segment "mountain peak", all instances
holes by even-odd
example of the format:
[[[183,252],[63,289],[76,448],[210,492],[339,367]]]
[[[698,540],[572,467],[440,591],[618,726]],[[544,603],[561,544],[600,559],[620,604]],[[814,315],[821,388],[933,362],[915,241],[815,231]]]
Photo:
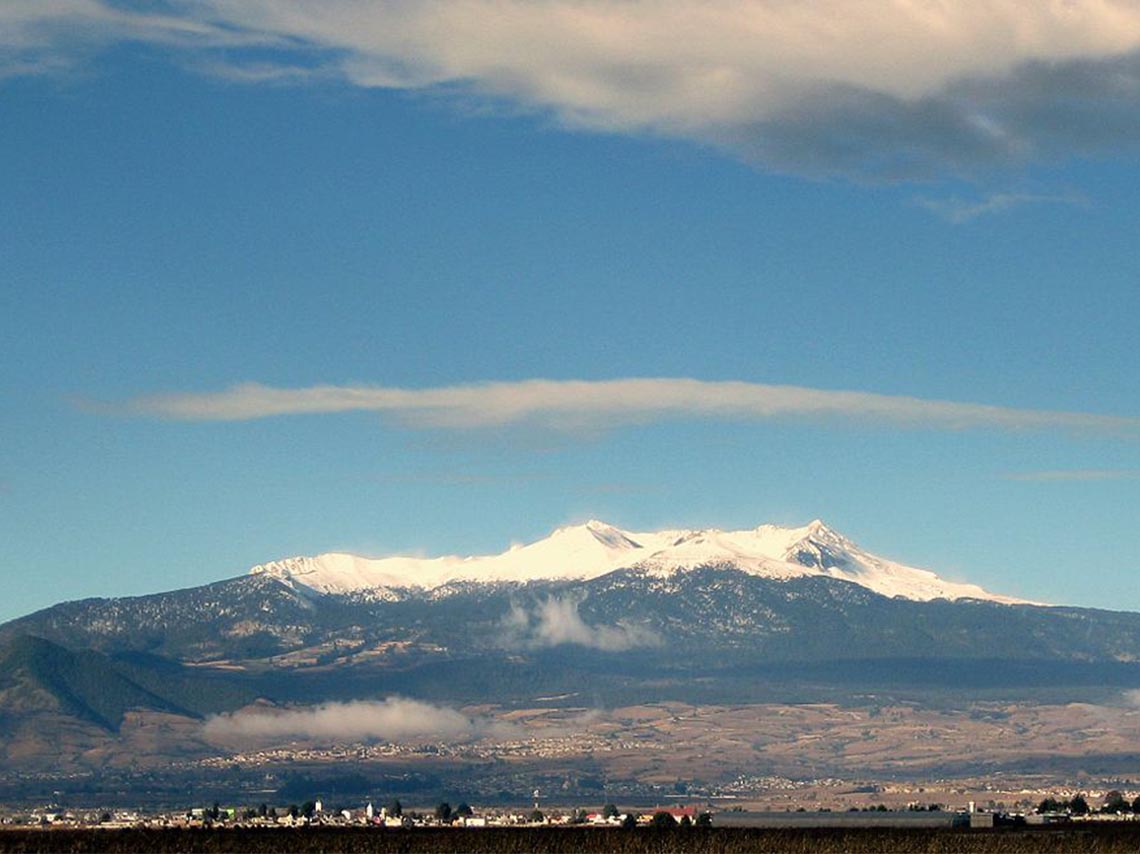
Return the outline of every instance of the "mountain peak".
[[[589,520],[585,525],[586,529],[603,545],[609,548],[624,549],[629,549],[633,548],[640,549],[641,545],[627,533],[607,523],[596,520]]]
[[[610,549],[629,549],[642,547],[628,533],[606,522],[595,519],[591,519],[581,524],[560,527],[554,530],[546,540],[542,540],[522,547],[526,549],[554,540],[591,539]]]
[[[589,519],[582,523],[563,525],[558,527],[553,530],[549,536],[555,536],[569,533],[585,531],[593,532],[596,531],[602,531],[619,530],[614,526],[601,520],[595,519]]]

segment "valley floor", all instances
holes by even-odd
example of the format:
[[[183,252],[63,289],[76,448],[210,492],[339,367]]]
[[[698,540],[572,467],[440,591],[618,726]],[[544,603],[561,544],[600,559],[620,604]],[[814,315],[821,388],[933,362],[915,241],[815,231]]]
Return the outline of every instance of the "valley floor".
[[[572,804],[599,804],[608,799],[654,803],[677,798],[764,810],[827,809],[839,811],[882,803],[901,810],[911,803],[964,807],[969,800],[1015,809],[1035,805],[1046,796],[1084,792],[1094,799],[1111,789],[1126,789],[1130,801],[1140,790],[1140,709],[1131,703],[1091,704],[977,703],[952,711],[897,701],[854,706],[825,703],[713,705],[665,702],[600,710],[536,704],[530,708],[465,707],[463,714],[487,722],[484,734],[452,741],[337,743],[292,738],[278,743],[209,737],[201,722],[154,713],[131,712],[117,735],[57,725],[52,745],[18,734],[0,741],[0,802],[34,805],[48,803],[189,807],[216,800],[235,805],[284,804],[332,794],[348,803],[374,798],[457,799],[489,804],[525,801],[534,789]],[[31,756],[47,757],[35,768]]]

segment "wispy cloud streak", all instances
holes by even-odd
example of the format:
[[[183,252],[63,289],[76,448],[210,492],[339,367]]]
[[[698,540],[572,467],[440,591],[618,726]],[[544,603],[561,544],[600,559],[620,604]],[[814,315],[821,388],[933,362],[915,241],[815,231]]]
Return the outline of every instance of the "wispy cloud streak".
[[[94,0],[6,0],[0,6],[0,78],[58,72],[68,70],[97,50],[120,43],[132,42],[176,50],[223,50],[238,47],[268,47],[283,44],[277,36],[240,29],[179,10],[175,4],[162,4],[140,9]]]
[[[1010,480],[1032,482],[1075,482],[1129,480],[1140,479],[1140,469],[1062,469],[1012,473],[1007,475],[1006,479]]]
[[[1016,408],[854,391],[839,391],[735,381],[707,381],[685,378],[636,378],[599,381],[541,379],[420,389],[367,386],[321,386],[291,389],[248,383],[215,393],[174,393],[137,398],[120,405],[98,405],[100,411],[177,420],[242,421],[276,416],[375,411],[408,427],[458,430],[529,425],[574,432],[675,419],[760,421],[791,418],[818,421],[852,421],[899,427],[937,429],[1052,430],[1140,438],[1140,417]]]
[[[1088,200],[1079,195],[1016,193],[996,193],[977,200],[968,200],[955,197],[942,199],[922,198],[915,200],[918,205],[953,224],[963,224],[981,217],[1001,213],[1019,207],[1030,205],[1053,204],[1087,206]]]

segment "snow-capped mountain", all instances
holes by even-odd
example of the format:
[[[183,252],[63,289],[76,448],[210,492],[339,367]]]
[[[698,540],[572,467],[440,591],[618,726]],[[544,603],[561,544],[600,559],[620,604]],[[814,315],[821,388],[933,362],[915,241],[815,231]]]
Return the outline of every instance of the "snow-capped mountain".
[[[990,679],[995,662],[1017,662],[1028,685],[1050,684],[1059,662],[1104,665],[1108,671],[1075,671],[1084,679],[1121,678],[1131,691],[1140,675],[1140,614],[1026,604],[870,554],[819,521],[795,529],[768,525],[745,531],[687,530],[628,532],[597,521],[560,529],[545,539],[492,556],[371,559],[342,554],[285,560],[203,586],[142,596],[65,602],[0,626],[0,716],[4,715],[3,646],[30,635],[72,651],[92,650],[132,668],[125,676],[150,691],[160,684],[136,667],[164,660],[194,664],[186,678],[215,664],[254,696],[295,697],[302,688],[321,700],[332,690],[384,691],[482,702],[511,694],[523,698],[575,691],[582,682],[611,691],[614,703],[671,685],[697,700],[754,697],[758,674],[777,668],[786,680],[820,663],[839,668],[831,674],[841,692],[862,679],[898,679],[895,669],[927,678],[925,661],[954,664],[940,679],[951,688],[962,680],[961,662],[978,662],[977,672]],[[182,708],[196,689],[167,700]],[[312,674],[297,683],[274,674]],[[67,663],[44,665],[45,679]],[[74,662],[73,672],[86,678],[85,666]]]
[[[973,599],[1012,604],[1024,601],[988,592],[977,585],[947,581],[928,570],[911,567],[870,554],[819,520],[794,528],[766,524],[750,530],[726,531],[715,529],[629,532],[593,519],[581,525],[561,528],[542,540],[488,556],[420,558],[399,556],[374,559],[343,553],[283,559],[253,567],[252,575],[265,575],[324,594],[368,594],[381,599],[396,589],[433,589],[458,582],[482,583],[525,582],[544,580],[588,581],[619,569],[633,569],[661,577],[707,566],[731,567],[757,577],[781,579],[822,576],[855,583],[882,595],[919,601]]]

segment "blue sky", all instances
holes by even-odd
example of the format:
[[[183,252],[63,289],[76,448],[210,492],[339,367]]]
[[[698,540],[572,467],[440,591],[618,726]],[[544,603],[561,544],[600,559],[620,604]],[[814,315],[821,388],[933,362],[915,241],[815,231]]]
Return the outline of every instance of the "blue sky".
[[[1134,131],[1140,109],[1140,13],[1129,4],[970,4],[970,10],[934,10],[921,3],[819,3],[819,21],[782,3],[291,3],[269,0],[151,5],[51,0],[0,9],[0,354],[0,525],[8,587],[0,619],[75,597],[139,594],[229,577],[274,557],[342,549],[372,554],[492,552],[593,516],[630,529],[826,521],[874,552],[1029,599],[1140,610],[1135,539],[1140,480],[1138,165]]]

